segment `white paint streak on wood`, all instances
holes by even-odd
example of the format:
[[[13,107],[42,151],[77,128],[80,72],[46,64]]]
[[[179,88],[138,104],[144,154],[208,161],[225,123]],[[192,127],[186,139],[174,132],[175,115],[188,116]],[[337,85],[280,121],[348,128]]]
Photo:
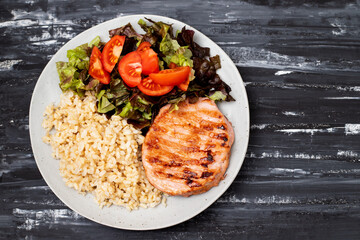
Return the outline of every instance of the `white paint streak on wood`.
[[[7,71],[12,69],[14,65],[19,63],[23,61],[21,60],[4,60],[6,61],[1,61],[0,64],[0,71]]]
[[[28,38],[30,42],[37,42],[41,42],[41,44],[44,44],[44,41],[48,40],[53,40],[50,43],[55,43],[57,42],[53,42],[54,40],[51,39],[57,39],[62,38],[67,39],[71,39],[75,37],[76,33],[69,33],[59,28],[55,28],[51,33],[48,31],[42,31],[44,32],[40,35],[42,36],[31,36]],[[34,43],[32,44],[36,45]]]
[[[333,133],[339,128],[335,127],[334,128],[318,129],[285,129],[275,130],[275,132],[282,132],[290,135],[300,133],[304,133],[314,135],[316,133]]]
[[[292,173],[296,174],[307,175],[311,173],[302,169],[295,169],[279,168],[269,168],[271,174],[285,174]]]
[[[338,62],[334,62],[326,59],[322,60],[317,59],[313,57],[312,58],[308,58],[301,56],[291,56],[271,51],[270,50],[253,47],[245,47],[227,46],[222,47],[229,56],[230,56],[237,66],[242,67],[256,67],[276,69],[287,71],[294,70],[303,71],[335,71],[356,72],[360,71],[360,60],[354,60],[350,62],[345,60],[339,60]]]
[[[332,19],[329,21],[331,26],[337,28],[336,30],[332,30],[333,35],[338,36],[340,35],[341,36],[346,34],[347,33],[346,29],[347,27],[342,19],[338,18],[334,18],[336,19]]]
[[[0,28],[10,27],[14,28],[19,27],[24,27],[34,25],[38,22],[36,21],[26,19],[22,20],[9,21],[1,22],[0,24]]]
[[[347,86],[345,87],[337,87],[337,90],[342,91],[349,91],[360,92],[360,86]]]
[[[0,166],[2,173],[6,173],[13,172],[26,167],[27,168],[36,168],[36,164],[34,160],[33,159],[33,155],[31,154],[22,154],[24,155],[17,153],[13,154],[3,154],[2,159],[6,159],[11,157],[12,161],[0,161]]]
[[[5,174],[10,172],[10,170],[2,169],[0,169],[0,176],[1,178],[4,173],[5,173]]]
[[[274,76],[275,75],[278,76],[285,75],[293,73],[293,71],[280,71],[282,70],[275,72]]]
[[[270,196],[265,197],[247,198],[238,198],[234,195],[231,196],[223,198],[221,198],[216,202],[223,203],[243,203],[262,204],[292,204],[297,202],[290,197]]]
[[[254,124],[250,126],[250,129],[257,129],[261,130],[266,128],[266,127],[270,125],[271,124]]]
[[[345,134],[348,135],[356,135],[360,134],[360,124],[345,124]]]
[[[337,156],[348,157],[358,157],[359,155],[358,153],[350,150],[338,150],[337,155]]]
[[[28,190],[50,190],[49,186],[34,186],[30,187],[24,187],[21,189]]]
[[[305,116],[304,112],[295,112],[287,111],[283,111],[282,114],[286,116]]]
[[[325,97],[322,99],[337,100],[360,100],[360,97]]]
[[[54,14],[48,12],[44,12],[40,10],[30,12],[32,13],[30,14],[29,12],[21,10],[12,10],[11,13],[14,16],[12,20],[7,21],[3,22],[0,23],[0,28],[9,27],[15,28],[20,27],[38,26],[39,25],[43,26],[60,25],[76,25],[73,21],[69,20],[63,20],[56,18]]]
[[[288,154],[284,154],[279,151],[275,151],[273,152],[264,152],[260,154],[258,154],[251,152],[246,154],[246,157],[250,158],[261,159],[268,158],[287,159],[318,159],[316,160],[322,159],[329,158],[332,156],[330,155],[312,154],[306,153],[300,153]]]
[[[35,228],[40,225],[45,225],[58,224],[65,220],[69,225],[71,220],[77,224],[80,224],[76,222],[78,219],[83,219],[83,217],[76,213],[68,209],[53,209],[35,210],[31,210],[15,208],[13,210],[13,214],[16,218],[20,219],[24,219],[23,224],[17,226],[18,229],[24,229],[29,231]],[[86,224],[86,222],[83,223]]]
[[[26,199],[17,200],[16,198],[14,201],[14,203],[19,204],[27,204],[31,205],[42,206],[44,205],[48,207],[51,206],[65,206],[65,204],[58,199],[57,198],[55,199],[51,199],[49,200],[43,199],[39,201],[35,201]]]
[[[51,45],[57,43],[57,40],[46,40],[48,41],[37,42],[33,42],[32,45],[42,46],[43,45]]]
[[[239,45],[242,43],[240,42],[217,42],[218,45]]]

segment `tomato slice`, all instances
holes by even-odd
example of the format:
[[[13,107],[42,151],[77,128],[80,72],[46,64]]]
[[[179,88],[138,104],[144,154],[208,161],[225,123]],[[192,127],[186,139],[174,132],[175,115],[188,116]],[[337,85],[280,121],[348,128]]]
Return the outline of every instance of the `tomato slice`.
[[[90,59],[89,68],[89,74],[94,78],[98,80],[102,83],[105,84],[109,84],[110,82],[110,77],[109,73],[105,71],[102,65],[101,58],[102,60],[102,55],[99,49],[95,46],[92,51]]]
[[[153,73],[149,75],[152,80],[156,83],[166,86],[174,86],[179,84],[183,82],[188,78],[190,71],[191,70],[189,66],[186,66],[182,67],[178,67],[173,69],[169,69],[163,70],[157,73]]]
[[[120,61],[118,65],[118,69],[121,76],[124,82],[130,87],[134,87],[138,85],[140,83],[142,70],[141,58],[137,51],[133,51],[124,56]]]
[[[102,52],[102,63],[104,68],[107,72],[111,73],[115,65],[118,61],[119,57],[121,54],[125,40],[125,36],[122,36],[116,35],[110,39],[106,44]]]
[[[151,46],[152,45],[148,42],[142,42],[136,51],[140,54],[142,67],[142,74],[144,75],[148,75],[152,73],[156,73],[159,72],[159,60],[157,56],[157,54],[154,50],[150,48]]]
[[[160,96],[165,94],[171,91],[174,87],[175,86],[163,86],[156,83],[149,77],[142,79],[138,87],[140,90],[140,91],[149,96]]]
[[[190,81],[190,75],[185,81],[177,85],[177,87],[183,91],[187,91]]]

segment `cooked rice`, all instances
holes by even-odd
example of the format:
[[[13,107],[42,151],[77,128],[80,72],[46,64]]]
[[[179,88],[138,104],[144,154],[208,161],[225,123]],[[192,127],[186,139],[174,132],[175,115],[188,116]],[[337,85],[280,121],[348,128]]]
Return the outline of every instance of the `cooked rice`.
[[[53,157],[60,160],[60,173],[67,185],[83,193],[91,192],[95,197],[96,202],[101,206],[120,205],[132,210],[141,207],[156,207],[162,200],[165,204],[165,199],[160,191],[153,187],[147,180],[141,161],[141,145],[144,139],[140,131],[136,129],[125,120],[118,116],[113,116],[108,120],[106,116],[96,113],[96,99],[93,93],[89,92],[82,98],[70,91],[61,94],[61,100],[58,106],[50,105],[46,108],[45,117],[42,125],[46,130],[46,136],[43,137],[43,141],[51,145],[53,150]]]

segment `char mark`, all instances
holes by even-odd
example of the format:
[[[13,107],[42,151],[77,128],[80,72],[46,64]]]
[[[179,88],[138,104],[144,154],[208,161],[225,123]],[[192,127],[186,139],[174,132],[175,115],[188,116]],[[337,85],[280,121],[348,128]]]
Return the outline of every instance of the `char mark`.
[[[220,125],[222,126],[218,126],[217,128],[223,130],[225,130],[226,129],[224,125]]]
[[[202,185],[198,183],[197,182],[190,179],[187,179],[186,183],[190,188],[197,187],[201,187]]]
[[[184,173],[184,178],[196,178],[197,176],[197,174],[196,173],[191,171],[187,169],[183,171]]]
[[[212,161],[214,160],[212,154],[211,156],[211,151],[209,151],[211,150],[207,151],[207,157],[202,158],[199,160],[206,160],[210,162],[214,162]]]
[[[156,165],[161,165],[165,167],[181,167],[182,165],[181,163],[177,162],[176,162],[173,160],[172,160],[168,163],[161,160],[157,157],[150,157],[148,161],[151,163],[158,164]]]
[[[213,175],[213,172],[203,172],[201,176],[201,178],[207,178]]]

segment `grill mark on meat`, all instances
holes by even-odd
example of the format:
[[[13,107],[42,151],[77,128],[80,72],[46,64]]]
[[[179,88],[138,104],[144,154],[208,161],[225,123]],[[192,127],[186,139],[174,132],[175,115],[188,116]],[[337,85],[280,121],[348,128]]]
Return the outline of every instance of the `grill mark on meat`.
[[[222,139],[227,137],[227,134],[225,133],[220,133],[214,136],[218,139]]]
[[[156,157],[152,157],[147,160],[151,163],[159,163],[163,162]]]
[[[162,171],[155,171],[156,175],[163,178],[167,179],[182,180],[186,179],[188,178],[184,178],[183,175],[179,175],[175,173],[174,174],[166,173]]]
[[[177,123],[172,124],[173,126],[173,130],[175,131],[177,127],[181,129],[184,131],[191,133],[195,130],[198,133],[203,135],[207,135],[206,133],[214,131],[214,125],[218,124],[215,122],[214,122],[204,121],[204,120],[199,123],[200,122],[189,122],[185,125],[181,124],[182,123],[177,124]],[[159,126],[161,126],[163,127],[168,125],[165,123]],[[225,131],[221,131],[222,129],[217,128],[222,132],[218,132],[221,133]]]
[[[167,146],[162,145],[162,147],[160,150],[156,151],[153,150],[153,156],[156,156],[161,155],[164,157],[166,156],[169,161],[173,160],[180,161],[184,162],[184,164],[196,165],[203,164],[209,164],[209,157],[210,159],[212,158],[208,156],[210,152],[210,156],[211,155],[217,154],[215,150],[212,151],[208,149],[202,150],[198,148],[194,151],[184,151],[184,149],[180,149],[179,151],[173,152],[174,150],[173,149],[169,150]],[[189,152],[193,153],[192,154],[192,159],[186,159],[186,157],[189,157]],[[200,156],[204,156],[205,153],[207,157],[200,157]],[[215,145],[210,145],[211,149]],[[195,150],[193,149],[186,149],[189,150]],[[196,156],[199,156],[199,157],[200,158],[196,158]]]
[[[217,128],[222,130],[226,130],[225,126],[223,125],[219,126]]]
[[[184,178],[197,178],[197,174],[196,173],[191,171],[187,169],[186,169],[182,172],[184,172]]]
[[[218,122],[219,116],[215,109],[208,109],[204,110],[200,109],[197,109],[195,110],[180,111],[178,112],[179,116],[180,116],[185,119],[193,119],[194,117],[197,119],[202,119],[202,121],[206,121],[207,122],[211,125],[214,124],[214,125],[218,125]]]
[[[201,178],[207,178],[213,175],[213,172],[203,172],[201,176]]]
[[[212,131],[213,129],[213,127],[209,125],[200,125],[200,129],[201,128],[207,131]]]
[[[172,132],[168,135],[158,139],[162,143],[164,143],[164,141],[168,144],[172,144],[172,143],[180,145],[184,147],[183,151],[197,151],[199,141],[207,143],[210,142],[219,141],[223,140],[220,138],[227,138],[228,134],[225,132],[216,133],[209,131],[208,132],[193,130],[193,132]],[[179,143],[177,138],[185,139],[183,140],[181,145],[180,143]],[[220,141],[219,144],[221,144]],[[211,145],[214,146],[214,144]],[[200,133],[202,132],[203,134]]]
[[[197,187],[201,187],[202,185],[197,182],[192,180],[193,179],[188,179],[186,182],[187,185],[191,188]]]
[[[180,167],[184,164],[177,162],[176,162],[173,160],[172,160],[169,162],[163,161],[161,160],[157,157],[152,157],[147,160],[151,163],[152,163],[166,167]]]
[[[158,142],[159,142],[158,138],[154,137],[155,138],[151,139],[147,142],[147,146],[150,151],[152,148],[159,149]]]
[[[172,122],[172,126],[175,127],[179,127],[184,131],[194,131],[198,134],[204,135],[208,135],[206,133],[214,130],[214,126],[218,126],[218,120],[217,116],[212,118],[212,121],[209,121],[208,116],[209,118],[208,114],[198,114],[202,112],[203,111],[189,111],[185,112],[182,112],[181,115],[182,115],[186,114],[187,123],[188,124],[184,125],[183,122]],[[163,121],[158,124],[162,127],[166,127],[168,122],[173,120],[170,118],[165,116]],[[217,129],[221,130],[225,130],[226,129],[223,124],[221,128],[217,127]],[[200,125],[198,121],[192,121],[193,118],[198,120],[198,118],[202,119],[200,123]],[[211,110],[204,112],[207,113]],[[224,131],[221,131],[221,133],[224,133]],[[176,110],[179,111],[181,110]]]
[[[170,157],[168,158],[170,159],[174,159],[169,161],[169,163],[166,161],[161,160],[156,157],[151,157],[147,160],[151,163],[158,165],[172,167],[180,167],[184,165],[188,165],[190,169],[192,165],[196,166],[199,165],[203,165],[207,167],[209,163],[210,165],[213,161],[213,157],[211,153],[211,151],[206,151],[207,155],[208,156],[198,159],[183,159],[179,156],[166,150],[161,151]],[[182,161],[182,163],[178,162],[175,161]],[[205,151],[200,151],[203,152]]]
[[[202,158],[199,160],[206,160],[210,162],[214,161],[213,160],[213,157],[211,153],[211,151],[207,151],[207,157]]]
[[[200,177],[195,173],[190,171],[190,173],[182,173],[184,174],[178,173],[173,174],[162,172],[164,171],[156,171],[156,174],[160,177],[167,179],[181,180],[192,181],[196,180],[201,181],[202,181],[201,179],[207,178],[213,175],[213,173],[211,172],[206,172],[205,177],[203,177],[203,173]],[[202,183],[198,182],[196,182],[197,186],[200,187],[203,185]]]

